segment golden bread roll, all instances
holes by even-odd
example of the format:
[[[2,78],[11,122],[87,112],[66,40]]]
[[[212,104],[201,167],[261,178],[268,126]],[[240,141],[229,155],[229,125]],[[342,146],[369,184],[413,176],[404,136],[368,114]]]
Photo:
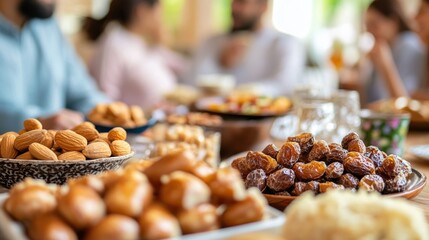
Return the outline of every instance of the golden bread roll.
[[[187,210],[183,210],[178,213],[178,219],[182,230],[184,234],[188,234],[208,231],[215,230],[220,228],[219,218],[216,207],[210,204],[202,204]]]
[[[222,227],[228,227],[235,226],[262,220],[264,216],[265,212],[265,207],[267,204],[266,200],[260,191],[256,188],[250,188],[247,193],[247,196],[242,200],[238,202],[228,205],[225,210],[221,217]]]
[[[62,217],[67,220],[68,223],[76,229],[84,229],[92,226],[99,222],[104,216],[106,211],[104,202],[98,194],[91,188],[84,186],[80,185],[76,185],[69,188],[67,192],[58,197],[58,210]]]
[[[208,203],[210,199],[210,189],[203,181],[196,177],[188,173],[177,171],[169,175],[163,177],[163,184],[160,191],[160,200],[169,207],[176,209],[189,209],[194,207],[202,203]]]
[[[135,240],[139,239],[139,226],[137,222],[133,219],[129,217],[115,214],[111,214],[102,219],[99,223],[89,229],[85,235],[84,239],[87,240]]]
[[[57,239],[66,240],[77,240],[78,238],[77,234],[74,232],[73,228],[68,225],[64,220],[55,213],[46,213],[41,215],[37,215],[33,220],[27,227],[27,232],[30,239],[37,240],[59,240]]]
[[[30,220],[36,216],[43,213],[49,212],[54,210],[57,204],[55,196],[49,188],[45,186],[34,185],[32,186],[27,186],[20,190],[16,190],[12,191],[10,197],[6,201],[4,206],[6,211],[16,220],[25,222]]]
[[[181,235],[181,231],[179,223],[175,216],[170,213],[163,205],[159,204],[152,204],[145,210],[139,218],[140,232],[141,239],[160,239],[171,238],[176,237]]]

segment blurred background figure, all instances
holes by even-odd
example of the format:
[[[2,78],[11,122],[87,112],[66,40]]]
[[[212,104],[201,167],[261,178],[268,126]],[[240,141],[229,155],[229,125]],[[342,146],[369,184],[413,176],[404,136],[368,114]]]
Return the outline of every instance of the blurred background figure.
[[[105,100],[96,87],[72,49],[64,38],[56,22],[52,17],[55,8],[56,0],[1,0],[0,5],[0,114],[0,133],[7,131],[19,131],[22,127],[22,122],[28,118],[39,118],[46,129],[58,129],[71,128],[83,121],[83,114],[91,109],[97,102]]]
[[[164,95],[174,89],[178,75],[184,67],[183,59],[162,46],[162,26],[159,0],[112,0],[107,15],[99,20],[89,18],[83,28],[91,40],[99,40],[99,44],[90,66],[90,71],[96,80],[100,88],[112,99],[125,102],[130,105],[138,105],[144,108],[148,108],[160,103]]]
[[[429,54],[429,0],[422,0],[417,14],[415,18],[417,25],[417,32],[423,44],[425,45],[426,61],[424,76],[421,86],[412,95],[414,98],[419,99],[429,100],[429,60],[428,62]]]
[[[417,35],[411,31],[410,27],[399,2],[395,0],[374,0],[369,6],[366,12],[365,17],[366,30],[374,36],[374,44],[372,49],[368,55],[370,62],[367,66],[368,73],[365,77],[365,95],[366,103],[368,103],[383,99],[403,96],[407,96],[416,91],[421,86],[426,66],[426,55]]]
[[[268,4],[266,0],[233,0],[231,9],[232,25],[228,33],[210,38],[202,44],[202,45],[196,52],[189,76],[189,81],[197,81],[200,76],[208,74],[229,74],[233,76],[239,85],[248,84],[255,84],[267,94],[279,95],[280,94],[290,94],[302,73],[305,67],[306,61],[306,53],[302,44],[295,38],[264,26],[262,18],[267,9]]]

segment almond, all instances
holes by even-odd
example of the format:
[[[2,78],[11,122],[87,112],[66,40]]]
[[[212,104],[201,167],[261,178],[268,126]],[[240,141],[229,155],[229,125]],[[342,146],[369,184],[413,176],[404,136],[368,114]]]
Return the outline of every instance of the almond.
[[[21,154],[16,157],[16,159],[25,160],[31,160],[35,159],[28,150],[27,152]]]
[[[127,141],[120,140],[116,140],[112,142],[111,146],[112,156],[121,156],[129,154],[131,152],[131,148]]]
[[[93,142],[95,143],[91,143],[85,147],[85,149],[81,152],[89,159],[94,159],[103,158],[107,158],[111,156],[111,150],[108,144],[103,142]]]
[[[43,139],[42,139],[40,143],[45,146],[49,148],[49,149],[53,147],[54,141],[54,139],[52,135],[51,134],[50,135],[48,130],[48,133],[48,134],[45,135]]]
[[[21,129],[18,133],[18,135],[21,135],[27,132],[25,129]]]
[[[146,122],[145,116],[143,111],[141,107],[137,106],[131,106],[130,109],[131,118],[137,126],[140,126],[145,124]]]
[[[38,129],[42,129],[43,127],[40,121],[34,118],[29,118],[31,119],[26,119],[23,124],[24,125],[24,129],[27,131],[29,131]]]
[[[21,134],[12,131],[8,131],[10,132],[7,132],[1,135],[0,138],[1,138],[7,134],[12,134],[16,136],[16,137],[20,135]]]
[[[66,152],[58,156],[58,159],[61,160],[86,160],[85,154],[84,156],[81,152],[75,151],[68,151],[70,152]]]
[[[22,134],[17,137],[14,144],[15,149],[22,152],[26,151],[28,149],[29,145],[35,142],[39,143],[44,139],[47,134],[47,130],[41,129],[35,129],[37,130],[32,130]]]
[[[7,133],[9,134],[4,135],[1,142],[1,156],[4,158],[14,159],[19,153],[14,147],[14,142],[15,142],[17,137],[13,134],[11,133]]]
[[[98,142],[102,142],[106,143],[110,146],[111,143],[110,142],[107,138],[98,138],[92,141],[91,142],[91,143]]]
[[[83,122],[85,123],[80,124],[74,128],[73,127],[73,131],[86,138],[88,142],[92,141],[97,138],[99,137],[99,133],[95,128],[95,127],[92,123],[88,122]]]
[[[58,160],[58,159],[55,153],[50,149],[43,145],[39,143],[32,143],[29,147],[29,151],[31,155],[35,158],[39,160]]]
[[[55,142],[58,146],[64,150],[69,151],[81,151],[87,146],[87,142],[86,138],[76,133],[71,130],[61,130],[63,131],[58,131],[55,136]]]
[[[112,129],[111,129],[108,134],[108,140],[112,142],[116,140],[126,140],[127,134],[125,130],[121,127],[116,127]]]

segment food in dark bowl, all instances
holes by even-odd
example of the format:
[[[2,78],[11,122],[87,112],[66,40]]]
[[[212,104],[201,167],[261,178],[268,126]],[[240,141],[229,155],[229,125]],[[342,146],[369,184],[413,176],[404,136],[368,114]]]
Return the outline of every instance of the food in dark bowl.
[[[330,189],[347,189],[353,191],[362,190],[378,192],[388,195],[400,195],[410,190],[421,191],[426,182],[426,177],[412,168],[409,162],[395,155],[388,155],[373,146],[366,147],[356,133],[350,133],[344,137],[341,144],[328,144],[323,141],[316,141],[310,133],[304,133],[297,136],[289,137],[280,149],[276,148],[273,144],[268,145],[262,152],[249,151],[246,156],[236,159],[231,163],[232,167],[238,169],[246,183],[246,187],[256,187],[262,191],[273,206],[283,208],[296,197],[307,191],[311,191],[316,194],[323,193]]]

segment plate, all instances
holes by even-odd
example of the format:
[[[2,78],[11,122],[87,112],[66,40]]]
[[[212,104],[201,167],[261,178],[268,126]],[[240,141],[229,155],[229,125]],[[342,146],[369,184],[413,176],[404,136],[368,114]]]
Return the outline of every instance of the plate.
[[[429,145],[418,145],[420,146],[416,146],[409,148],[408,152],[417,157],[421,159],[429,161]]]
[[[255,119],[270,118],[283,116],[288,113],[291,109],[291,108],[283,112],[279,113],[271,113],[253,114],[249,114],[237,112],[225,112],[210,110],[209,107],[210,104],[220,104],[224,103],[225,99],[222,97],[205,97],[207,98],[202,98],[197,101],[196,100],[195,106],[196,110],[207,113],[214,114],[227,118],[238,118]]]
[[[403,197],[401,198],[411,199],[417,196],[422,191],[425,186],[427,182],[427,177],[421,172],[415,169],[412,169],[412,173],[408,180],[405,190],[401,192],[388,194],[383,194],[383,196],[396,198]],[[297,196],[282,196],[270,194],[263,194],[267,200],[269,205],[280,210],[284,210],[291,202],[297,198]],[[245,156],[248,152],[244,152],[233,156],[227,159],[220,164],[221,168],[230,166],[233,160],[237,158]]]
[[[262,221],[246,224],[234,227],[226,228],[214,231],[207,232],[187,235],[174,239],[191,240],[198,240],[202,239],[207,240],[224,239],[246,233],[261,231],[273,230],[283,225],[285,220],[284,213],[273,208],[267,206],[266,214],[266,218]],[[4,210],[3,206],[4,202],[9,195],[6,193],[0,195],[0,239],[5,240],[29,240],[24,233],[24,229],[22,225],[13,221]]]
[[[148,120],[147,124],[138,127],[132,128],[124,128],[127,133],[130,134],[140,134],[152,127],[157,123],[158,119],[154,118],[152,118]],[[101,133],[102,132],[108,132],[113,128],[117,126],[110,126],[102,125],[92,122],[95,126],[97,130]]]

